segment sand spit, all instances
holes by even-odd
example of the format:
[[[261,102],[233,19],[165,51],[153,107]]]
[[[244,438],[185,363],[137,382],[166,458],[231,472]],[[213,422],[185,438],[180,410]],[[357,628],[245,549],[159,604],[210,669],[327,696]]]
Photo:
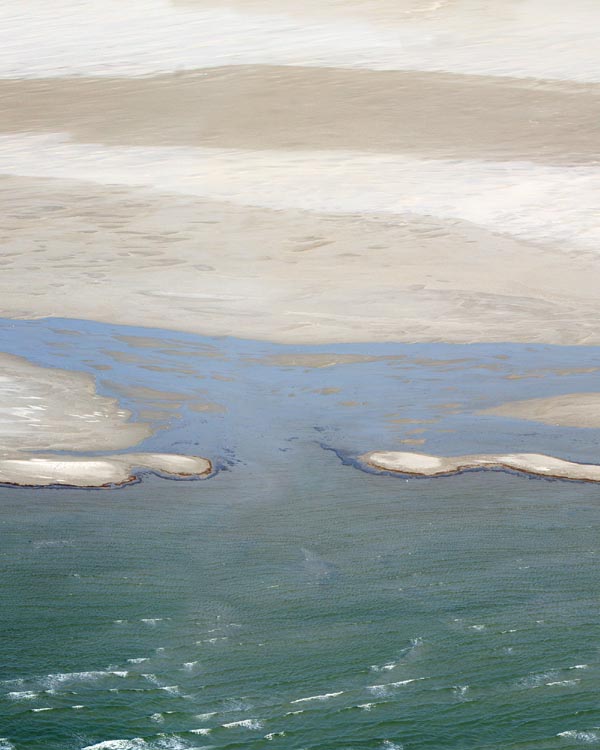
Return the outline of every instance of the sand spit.
[[[600,302],[597,292],[600,255],[564,252],[564,247],[540,246],[496,234],[464,222],[412,216],[334,215],[244,207],[216,201],[73,181],[3,176],[0,180],[3,213],[0,219],[0,316],[30,318],[59,315],[72,318],[298,344],[377,341],[455,343],[520,341],[562,344],[600,344]]]
[[[548,164],[569,164],[596,161],[600,146],[600,137],[595,126],[600,113],[600,84],[561,83],[417,71],[378,71],[301,67],[261,66],[233,66],[146,78],[78,78],[30,80],[0,80],[1,121],[0,132],[67,132],[79,142],[126,146],[186,146],[236,149],[337,150],[395,153],[431,158],[506,160],[525,160]],[[317,91],[320,105],[314,104]]]
[[[0,483],[12,484],[22,486],[52,486],[57,485],[87,488],[101,488],[125,485],[136,480],[142,471],[153,471],[171,478],[183,478],[198,479],[208,476],[213,471],[210,460],[201,457],[154,453],[126,453],[111,456],[93,457],[38,456],[27,458],[0,458]]]
[[[451,474],[471,469],[506,469],[533,475],[564,479],[600,482],[600,465],[590,464],[581,464],[541,454],[529,453],[499,454],[479,454],[451,457],[440,457],[424,454],[405,452],[388,451],[384,452],[370,452],[360,457],[358,460],[371,467],[387,471],[429,477]]]
[[[600,393],[574,393],[550,397],[514,401],[480,411],[481,414],[528,420],[563,427],[600,428]]]

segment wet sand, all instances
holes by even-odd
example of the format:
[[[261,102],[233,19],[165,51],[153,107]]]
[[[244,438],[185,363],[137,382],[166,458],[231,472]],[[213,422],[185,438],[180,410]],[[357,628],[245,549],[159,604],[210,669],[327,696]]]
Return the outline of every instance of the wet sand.
[[[506,403],[481,411],[480,414],[527,420],[564,427],[600,428],[600,393],[572,393],[557,396],[514,401]]]
[[[429,477],[456,473],[472,469],[507,469],[532,475],[573,480],[600,482],[600,465],[590,464],[581,464],[546,455],[530,453],[518,453],[483,455],[479,454],[453,457],[439,457],[423,454],[392,451],[385,452],[370,452],[360,457],[359,461],[374,468],[394,472]]]

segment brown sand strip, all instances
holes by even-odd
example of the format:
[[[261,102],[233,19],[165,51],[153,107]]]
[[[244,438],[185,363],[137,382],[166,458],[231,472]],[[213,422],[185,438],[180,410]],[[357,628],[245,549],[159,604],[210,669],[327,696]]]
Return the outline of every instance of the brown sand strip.
[[[78,78],[0,81],[0,132],[68,132],[79,141],[126,145],[179,145],[249,149],[336,149],[409,154],[422,157],[509,160],[525,159],[548,164],[583,163],[597,160],[600,149],[600,85],[408,71],[379,71],[257,65],[237,66],[143,78]]]

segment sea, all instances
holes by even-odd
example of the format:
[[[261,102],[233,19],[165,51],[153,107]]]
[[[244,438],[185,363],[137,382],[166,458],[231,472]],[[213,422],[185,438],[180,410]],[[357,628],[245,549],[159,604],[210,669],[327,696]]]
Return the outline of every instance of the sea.
[[[9,750],[185,750],[189,748],[295,748],[299,750],[554,749],[600,746],[600,648],[598,557],[600,553],[600,488],[594,484],[543,479],[501,471],[479,471],[428,479],[364,471],[356,458],[369,449],[406,449],[442,454],[529,449],[578,460],[597,460],[600,430],[565,428],[479,414],[481,409],[512,397],[596,390],[600,353],[596,348],[513,345],[364,344],[296,347],[70,320],[1,321],[0,348],[42,365],[94,373],[99,393],[119,398],[136,419],[156,412],[155,433],[138,448],[207,455],[216,463],[214,477],[199,481],[171,481],[148,473],[127,487],[97,490],[0,487],[0,749]]]

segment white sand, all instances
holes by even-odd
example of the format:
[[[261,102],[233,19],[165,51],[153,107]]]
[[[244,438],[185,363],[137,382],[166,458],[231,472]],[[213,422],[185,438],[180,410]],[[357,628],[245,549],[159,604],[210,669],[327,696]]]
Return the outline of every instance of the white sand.
[[[212,470],[211,461],[200,457],[171,454],[141,453],[127,453],[104,457],[74,457],[38,456],[27,458],[0,458],[0,482],[25,486],[45,486],[56,485],[86,487],[102,487],[123,485],[136,480],[140,471],[149,470],[173,477],[186,477],[198,479],[209,475]]]
[[[162,0],[106,0],[91,2],[76,0],[4,0],[0,5],[0,77],[91,75],[137,75],[231,64],[278,64],[379,69],[443,70],[464,73],[600,81],[597,54],[598,4],[593,0],[572,0],[566,9],[563,0],[451,0],[340,2],[259,0],[182,2]]]
[[[414,474],[422,476],[432,476],[455,473],[464,470],[476,468],[491,469],[507,469],[530,474],[556,478],[600,482],[600,465],[590,464],[580,464],[541,454],[521,453],[499,454],[480,454],[451,457],[439,457],[416,453],[388,451],[386,452],[371,452],[364,455],[359,459],[368,465],[380,469],[406,474]]]
[[[78,451],[116,450],[129,447],[150,436],[153,432],[148,424],[130,422],[130,412],[121,408],[116,400],[97,394],[93,377],[84,373],[36,366],[24,358],[2,354],[0,358],[0,453],[15,451],[42,451],[55,450]]]
[[[91,487],[122,484],[134,480],[138,469],[147,469],[174,476],[205,476],[213,470],[210,461],[201,457],[148,453],[125,453],[101,457],[74,455],[46,455],[42,451],[70,451],[75,452],[115,450],[131,446],[151,435],[150,425],[128,421],[131,413],[119,407],[117,400],[96,394],[94,380],[88,374],[38,366],[22,358],[3,354],[0,358],[0,482],[23,485],[50,485],[57,484]]]

